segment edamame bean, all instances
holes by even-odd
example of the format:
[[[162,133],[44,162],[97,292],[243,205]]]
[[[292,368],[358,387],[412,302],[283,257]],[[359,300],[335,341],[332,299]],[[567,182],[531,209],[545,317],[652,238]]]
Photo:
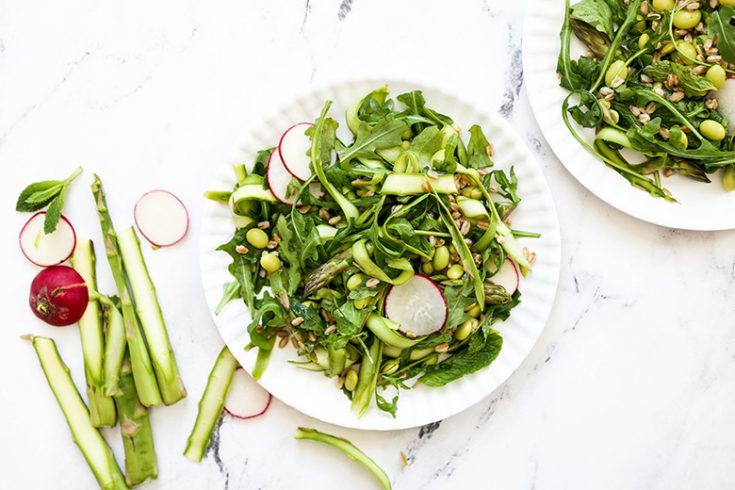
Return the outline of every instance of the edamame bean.
[[[426,262],[422,264],[422,271],[426,274],[431,274],[435,271],[431,262]]]
[[[639,49],[643,49],[648,43],[650,39],[650,38],[649,34],[645,33],[639,37],[638,44]]]
[[[706,78],[718,89],[723,87],[727,78],[726,72],[722,66],[718,65],[712,65],[708,70],[706,74]],[[735,0],[732,0],[734,6],[735,4]]]
[[[353,391],[357,385],[358,379],[358,374],[354,369],[350,369],[347,373],[344,383],[344,387],[349,391]]]
[[[246,234],[246,240],[254,247],[261,249],[265,248],[268,244],[269,241],[268,236],[264,231],[258,228],[251,228]]]
[[[454,336],[456,340],[461,341],[467,339],[472,333],[474,329],[476,320],[474,319],[468,319],[459,326],[455,332]]]
[[[675,4],[675,0],[653,0],[652,5],[654,9],[660,12],[672,10]]]
[[[450,267],[446,273],[448,279],[454,280],[459,279],[464,275],[464,270],[461,264],[455,264]]]
[[[389,376],[396,373],[398,370],[400,363],[399,359],[392,359],[385,362],[381,369],[381,373]]]
[[[260,265],[267,271],[272,273],[278,271],[281,267],[281,263],[277,256],[270,253],[266,253],[261,256]]]
[[[735,166],[731,164],[724,169],[722,176],[722,183],[724,190],[729,192],[735,190]]]
[[[722,5],[730,7],[735,7],[735,0],[719,0],[719,4]]]
[[[363,282],[364,278],[363,274],[359,273],[356,273],[349,277],[346,284],[348,290],[351,291],[357,288]]]
[[[705,120],[700,124],[699,129],[703,136],[712,141],[719,141],[723,140],[726,136],[726,131],[724,127],[719,122],[712,120]]]
[[[620,78],[625,80],[628,74],[628,70],[626,66],[624,61],[620,60],[615,60],[609,67],[605,75],[605,81],[607,86],[609,87],[613,85],[616,79]]]
[[[439,271],[445,269],[449,263],[450,255],[448,248],[446,246],[442,246],[435,249],[434,256],[432,260],[432,264],[435,271]]]
[[[354,302],[355,308],[360,310],[364,308],[368,305],[370,301],[370,297],[365,297],[367,298],[362,298],[354,300]]]
[[[676,44],[677,51],[679,52],[681,60],[684,64],[692,64],[696,58],[697,54],[696,48],[692,44],[688,42],[683,41]]]
[[[675,47],[674,43],[669,42],[669,43],[664,44],[660,51],[661,56],[665,56],[674,51],[675,51]]]
[[[681,148],[687,148],[688,146],[688,138],[686,134],[687,133],[681,132],[680,139],[681,145],[680,143]]]
[[[702,15],[700,10],[689,10],[683,9],[675,12],[673,19],[673,23],[676,28],[683,29],[690,29],[696,26],[701,20]]]
[[[479,316],[481,312],[481,308],[479,304],[475,304],[469,308],[466,312],[469,315],[473,317],[477,317]]]

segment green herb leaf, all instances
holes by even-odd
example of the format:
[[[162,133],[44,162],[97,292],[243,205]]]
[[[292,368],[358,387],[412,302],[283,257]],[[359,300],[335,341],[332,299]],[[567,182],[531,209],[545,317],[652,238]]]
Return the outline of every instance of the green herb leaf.
[[[719,53],[726,62],[735,63],[735,27],[731,22],[735,14],[735,8],[720,4],[719,8],[709,13],[709,35],[717,35],[717,46]]]
[[[479,125],[473,125],[469,130],[471,135],[468,144],[469,166],[473,168],[480,169],[493,166],[493,163],[488,154],[488,148],[490,144]]]
[[[16,205],[16,211],[21,212],[33,212],[43,208],[53,199],[58,195],[64,185],[63,181],[52,180],[48,181],[43,181],[31,184],[24,189],[18,198]]]
[[[59,193],[51,202],[46,212],[44,223],[44,233],[49,234],[54,232],[60,219],[62,212],[67,184],[64,184]]]
[[[364,123],[360,125],[355,142],[351,146],[338,148],[337,152],[340,160],[340,164],[345,164],[355,158],[361,157],[370,158],[376,158],[375,150],[393,147],[400,145],[402,140],[401,136],[408,128],[407,123],[401,119],[391,119],[387,118],[378,122],[372,127]]]
[[[493,362],[497,357],[502,347],[503,341],[501,336],[493,330],[489,330],[483,343],[477,348],[471,349],[467,347],[438,364],[426,366],[424,375],[417,381],[432,387],[441,387],[466,375],[484,368]],[[482,334],[476,333],[475,337]]]
[[[589,25],[601,33],[606,34],[608,46],[610,38],[614,37],[614,28],[612,20],[612,12],[606,0],[582,0],[572,6],[570,16],[574,20]]]
[[[658,82],[664,82],[672,74],[677,76],[679,80],[678,87],[682,88],[686,95],[690,97],[703,97],[711,90],[716,88],[708,79],[694,74],[690,69],[679,64],[666,61],[662,61],[648,66],[643,69],[643,73]]]
[[[398,403],[399,396],[397,395],[394,396],[391,402],[389,402],[376,391],[376,401],[377,407],[381,410],[390,414],[395,419],[398,407],[397,403]]]

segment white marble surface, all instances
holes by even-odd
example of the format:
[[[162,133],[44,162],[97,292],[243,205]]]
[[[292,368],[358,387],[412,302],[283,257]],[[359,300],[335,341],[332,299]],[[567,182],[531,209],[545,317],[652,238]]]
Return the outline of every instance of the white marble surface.
[[[177,192],[189,205],[193,220],[190,236],[177,248],[147,254],[190,397],[180,404],[151,411],[161,476],[146,488],[376,488],[371,476],[331,449],[291,439],[296,425],[314,426],[352,439],[388,471],[396,488],[611,489],[733,488],[735,484],[735,345],[733,232],[689,233],[655,227],[622,215],[588,193],[563,169],[539,134],[521,87],[520,40],[524,2],[343,0],[123,2],[2,0],[0,6],[0,210],[6,234],[1,242],[5,277],[0,286],[6,318],[0,331],[0,412],[4,421],[0,454],[4,489],[91,489],[97,486],[71,439],[30,347],[17,336],[27,332],[54,336],[80,387],[83,380],[77,331],[48,328],[35,320],[25,305],[28,285],[36,270],[20,256],[15,235],[25,218],[12,212],[16,194],[28,181],[64,175],[79,163],[88,171],[71,189],[67,211],[80,234],[100,238],[87,188],[92,170],[103,176],[118,227],[130,221],[133,201],[145,190],[162,186]],[[386,434],[345,430],[316,422],[277,402],[263,418],[245,422],[224,418],[215,445],[199,466],[180,456],[210,366],[222,344],[207,313],[199,285],[196,239],[202,192],[211,173],[242,128],[292,93],[319,83],[366,75],[406,78],[435,84],[505,115],[537,153],[556,198],[562,228],[563,260],[560,290],[548,326],[529,358],[501,390],[460,415],[427,427]],[[112,283],[105,263],[100,261],[101,284],[110,291]],[[105,433],[121,460],[120,438],[113,429]],[[411,466],[400,470],[399,451],[409,454]]]

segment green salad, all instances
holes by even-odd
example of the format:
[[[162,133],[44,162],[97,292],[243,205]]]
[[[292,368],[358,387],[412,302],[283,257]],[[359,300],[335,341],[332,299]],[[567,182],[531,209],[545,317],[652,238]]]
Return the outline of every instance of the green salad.
[[[427,107],[421,91],[412,91],[391,99],[385,86],[366,95],[346,112],[347,138],[338,138],[338,122],[329,115],[331,101],[326,102],[317,121],[294,124],[272,147],[259,152],[252,165],[236,164],[237,183],[232,191],[208,191],[207,196],[230,206],[236,224],[232,239],[218,248],[230,254],[232,281],[226,285],[217,313],[230,301],[243,299],[251,314],[248,348],[258,348],[254,377],[259,378],[267,367],[272,350],[292,344],[300,355],[292,364],[335,378],[336,385],[352,402],[352,410],[361,416],[375,399],[378,408],[395,416],[399,391],[419,383],[436,388],[488,366],[498,356],[503,340],[491,325],[506,318],[520,301],[519,278],[530,270],[536,255],[517,243],[516,237],[539,237],[534,233],[511,229],[510,217],[520,203],[515,172],[493,168],[493,148],[478,125],[471,126],[466,143],[453,119]]]
[[[571,6],[567,0],[565,17],[561,32],[562,45],[557,68],[561,86],[570,91],[563,104],[562,113],[566,125],[580,144],[631,183],[657,197],[672,201],[676,200],[663,185],[661,177],[676,174],[708,184],[714,172],[721,170],[722,185],[728,191],[735,189],[735,153],[729,119],[735,116],[735,83],[727,79],[735,67],[735,26],[733,22],[735,0],[706,0],[699,2],[688,0],[583,0]],[[572,35],[584,44],[588,53],[573,60],[570,49]],[[590,144],[579,133],[572,120],[582,127],[595,129],[594,143]],[[638,154],[626,155],[624,149],[634,150]]]

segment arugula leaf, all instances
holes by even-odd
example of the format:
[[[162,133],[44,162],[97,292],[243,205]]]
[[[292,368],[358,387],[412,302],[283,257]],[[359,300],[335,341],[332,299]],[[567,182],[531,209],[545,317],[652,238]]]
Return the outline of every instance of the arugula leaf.
[[[294,294],[302,280],[303,276],[299,255],[297,241],[292,230],[284,216],[280,215],[276,223],[276,229],[280,239],[279,248],[280,257],[288,263],[288,284],[287,291],[290,296]]]
[[[465,287],[445,287],[443,291],[447,307],[447,318],[445,323],[444,330],[449,330],[458,326],[471,317],[464,311],[476,302],[473,295],[472,297],[473,289]]]
[[[711,90],[716,88],[708,79],[694,74],[690,69],[679,64],[668,61],[662,61],[645,67],[642,72],[658,82],[664,82],[670,74],[678,76],[679,80],[678,86],[683,89],[686,95],[690,97],[703,97]]]
[[[418,90],[398,95],[397,100],[404,104],[407,110],[403,112],[425,117],[436,125],[453,125],[453,120],[449,117],[426,107],[426,103],[422,91]]]
[[[425,367],[425,374],[417,381],[432,387],[441,387],[464,376],[475,372],[486,367],[496,359],[502,347],[503,341],[501,336],[493,330],[488,330],[483,344],[475,349],[465,348],[440,363]],[[474,338],[480,339],[479,335],[475,334]]]
[[[240,286],[241,295],[251,312],[255,312],[255,297],[257,290],[256,280],[260,257],[262,252],[254,247],[247,247],[246,234],[251,227],[246,227],[238,230],[230,241],[218,247],[217,250],[224,251],[229,254],[233,260],[228,269]],[[249,250],[245,254],[237,252],[237,248],[240,244],[244,246]]]
[[[492,172],[492,176],[500,187],[500,195],[509,200],[516,206],[520,203],[521,199],[517,194],[518,180],[512,165],[509,171],[510,178],[503,170],[496,170]]]
[[[375,150],[389,148],[400,145],[402,140],[401,135],[408,129],[408,125],[403,119],[397,119],[385,118],[378,122],[372,127],[365,123],[361,123],[355,141],[350,147],[338,146],[337,151],[339,158],[341,164],[345,164],[355,158],[363,157],[368,158],[376,158]]]
[[[493,166],[493,162],[488,154],[488,148],[490,144],[479,125],[473,125],[469,131],[471,135],[467,147],[469,158],[469,166],[476,169],[480,169]]]
[[[398,395],[394,396],[391,402],[389,402],[376,391],[376,404],[379,409],[390,414],[394,418],[396,417],[397,409]]]
[[[82,171],[80,166],[65,181],[54,180],[42,181],[30,184],[20,193],[16,203],[16,211],[21,212],[33,212],[49,206],[45,216],[44,227],[44,233],[49,234],[55,231],[63,209],[65,193],[68,186]]]
[[[717,35],[717,46],[719,53],[726,62],[735,63],[735,27],[732,23],[732,20],[735,15],[735,8],[721,4],[719,8],[709,13],[709,35]]]
[[[600,32],[606,35],[608,46],[610,38],[614,37],[614,28],[612,20],[612,12],[606,0],[582,0],[572,6],[570,16],[572,19],[588,25]]]
[[[323,319],[319,314],[319,311],[315,308],[307,306],[297,300],[292,298],[290,304],[291,311],[295,317],[300,317],[305,320],[297,327],[300,329],[317,332],[321,334],[326,329],[326,325]]]

